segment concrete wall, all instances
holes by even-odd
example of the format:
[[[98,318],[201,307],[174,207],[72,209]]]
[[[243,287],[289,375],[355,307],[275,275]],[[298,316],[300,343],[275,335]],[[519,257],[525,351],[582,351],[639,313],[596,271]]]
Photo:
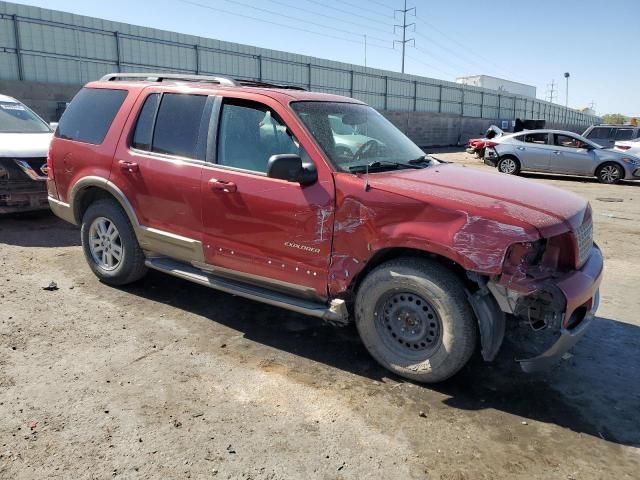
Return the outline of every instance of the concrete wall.
[[[56,111],[58,102],[69,102],[81,87],[81,85],[76,85],[56,84],[26,81],[16,81],[0,80],[0,94],[11,96],[21,101],[41,116],[45,121],[57,121]]]
[[[417,144],[421,147],[463,145],[470,138],[482,136],[489,126],[498,123],[494,120],[443,113],[424,112],[384,111],[380,112]],[[0,81],[0,93],[16,98],[35,111],[47,121],[57,121],[56,111],[58,102],[69,102],[82,86],[25,81]],[[556,128],[581,133],[585,129],[581,126],[547,122],[546,128]]]

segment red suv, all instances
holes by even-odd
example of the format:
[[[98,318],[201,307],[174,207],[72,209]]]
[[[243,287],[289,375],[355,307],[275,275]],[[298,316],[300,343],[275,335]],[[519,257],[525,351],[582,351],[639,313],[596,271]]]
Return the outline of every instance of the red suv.
[[[424,153],[374,109],[354,99],[229,78],[151,74],[111,74],[80,90],[62,117],[48,155],[48,189],[50,206],[59,217],[81,226],[82,247],[90,268],[105,284],[121,285],[138,280],[151,268],[229,293],[342,324],[354,319],[364,345],[379,363],[402,376],[422,382],[438,382],[456,373],[467,362],[479,342],[484,360],[491,361],[500,349],[507,323],[524,323],[534,331],[549,330],[559,335],[554,344],[540,355],[520,362],[526,372],[548,366],[576,342],[594,317],[603,266],[601,251],[593,244],[591,210],[587,202],[571,193],[522,179],[442,163]]]

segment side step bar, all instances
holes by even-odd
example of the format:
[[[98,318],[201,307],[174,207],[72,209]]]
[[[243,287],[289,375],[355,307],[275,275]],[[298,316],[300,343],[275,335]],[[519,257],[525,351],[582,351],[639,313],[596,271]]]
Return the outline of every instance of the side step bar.
[[[148,267],[201,285],[256,301],[279,307],[303,314],[319,318],[336,325],[345,325],[350,321],[345,301],[341,299],[334,299],[328,305],[298,298],[282,293],[224,278],[207,273],[190,265],[164,257],[149,258],[144,262]]]

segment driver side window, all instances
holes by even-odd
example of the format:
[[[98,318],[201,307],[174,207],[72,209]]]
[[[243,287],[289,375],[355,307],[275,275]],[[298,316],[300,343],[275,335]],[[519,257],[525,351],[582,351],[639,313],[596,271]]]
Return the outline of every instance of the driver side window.
[[[304,158],[304,153],[298,142],[291,134],[282,120],[267,106],[253,102],[229,100],[223,104],[220,120],[218,139],[217,164],[260,173],[266,173],[268,161],[272,155],[283,154],[297,154]]]
[[[568,135],[558,134],[554,134],[554,144],[557,146],[569,148],[583,148],[584,146],[583,142],[576,138]]]

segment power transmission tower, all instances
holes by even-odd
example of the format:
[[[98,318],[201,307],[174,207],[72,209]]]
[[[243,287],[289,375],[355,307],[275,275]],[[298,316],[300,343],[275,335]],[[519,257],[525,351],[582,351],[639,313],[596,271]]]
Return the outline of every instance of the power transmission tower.
[[[547,93],[546,97],[550,103],[553,103],[555,98],[557,98],[557,91],[555,87],[556,87],[555,80],[551,80],[553,81],[549,84],[547,84],[548,89],[547,90],[546,95]]]
[[[401,10],[394,10],[394,15],[399,12],[403,14],[403,25],[394,24],[394,34],[397,28],[402,28],[402,40],[394,40],[394,47],[396,43],[402,43],[402,65],[401,72],[404,73],[405,69],[405,48],[407,43],[412,41],[415,47],[415,38],[407,39],[406,36],[406,32],[407,28],[413,26],[415,32],[415,21],[407,25],[407,13],[413,12],[414,18],[416,14],[416,7],[407,8],[407,2],[408,1],[404,0],[404,8]]]

